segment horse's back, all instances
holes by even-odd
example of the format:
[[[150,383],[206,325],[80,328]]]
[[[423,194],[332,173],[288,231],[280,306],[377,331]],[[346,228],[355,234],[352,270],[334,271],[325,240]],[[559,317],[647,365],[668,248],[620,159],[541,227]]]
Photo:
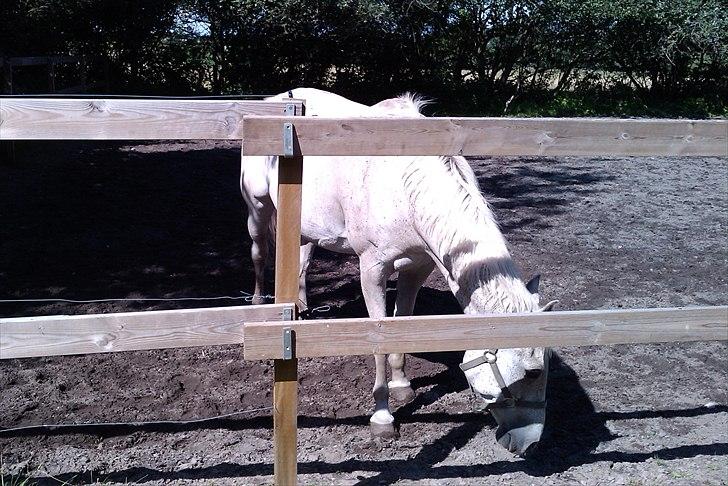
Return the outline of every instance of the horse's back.
[[[383,247],[396,246],[400,243],[417,239],[409,204],[403,184],[413,165],[422,166],[436,172],[437,157],[368,157],[364,156],[328,157],[305,157],[302,197],[302,238],[330,250],[349,253],[353,251],[358,253],[366,246],[373,242]],[[379,116],[418,117],[420,104],[416,97],[408,95],[383,101],[371,107],[347,99],[335,94],[311,88],[296,88],[291,91],[293,98],[306,100],[306,116],[354,117],[361,116]],[[276,207],[277,160],[263,157],[243,157],[242,166],[243,191],[254,192],[258,198],[263,193],[268,194]],[[287,92],[268,99],[288,98]]]
[[[333,93],[313,88],[296,88],[290,91],[290,93],[294,99],[300,99],[305,101],[305,115],[310,116],[333,117],[351,117],[362,116],[372,109],[368,106],[358,103]],[[290,97],[288,93],[282,93],[266,99],[270,100],[284,100]]]

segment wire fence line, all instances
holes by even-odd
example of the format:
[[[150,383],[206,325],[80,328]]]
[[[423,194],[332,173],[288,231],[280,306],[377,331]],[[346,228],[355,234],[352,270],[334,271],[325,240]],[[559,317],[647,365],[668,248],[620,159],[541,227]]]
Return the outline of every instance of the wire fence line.
[[[198,301],[233,300],[241,300],[245,302],[252,303],[256,296],[244,291],[238,291],[243,295],[237,296],[225,296],[191,297],[163,298],[152,297],[152,298],[141,297],[137,298],[132,297],[122,298],[82,299],[52,298],[9,299],[0,299],[0,304],[21,303],[33,304],[52,303],[65,303],[78,304],[97,303],[120,302],[165,302]],[[327,313],[331,311],[332,305],[322,305],[308,310],[304,315],[319,314]],[[274,302],[276,296],[268,294],[256,297],[268,302]]]
[[[242,300],[248,302],[252,302],[255,297],[254,295],[240,290],[241,296],[225,296],[193,297],[161,298],[155,297],[149,298],[143,297],[139,297],[90,299],[45,298],[15,299],[0,299],[0,303],[41,303],[58,302],[79,304],[88,303],[121,302],[164,302],[187,301],[202,301],[225,300]],[[271,295],[263,295],[259,298],[270,301],[274,300],[275,296]]]
[[[56,424],[42,424],[22,426],[7,428],[0,428],[0,436],[18,432],[41,431],[53,431],[71,428],[88,427],[131,427],[173,425],[181,426],[205,423],[224,419],[246,414],[272,410],[274,406],[267,406],[228,413],[209,417],[185,420],[167,420],[145,421],[109,422],[64,423]]]

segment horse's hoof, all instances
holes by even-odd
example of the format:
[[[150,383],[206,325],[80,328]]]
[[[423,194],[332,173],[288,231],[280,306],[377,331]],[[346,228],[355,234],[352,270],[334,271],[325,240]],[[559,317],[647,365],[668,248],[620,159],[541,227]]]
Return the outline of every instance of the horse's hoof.
[[[389,389],[390,397],[396,401],[403,404],[408,403],[414,399],[416,395],[414,391],[411,386],[403,386],[401,387],[390,387]]]
[[[388,440],[392,440],[397,438],[398,434],[394,426],[394,423],[386,424],[381,424],[370,422],[370,431],[373,438],[376,438]]]
[[[251,300],[251,304],[254,305],[261,305],[266,303],[265,300],[265,298],[259,295],[254,295]]]

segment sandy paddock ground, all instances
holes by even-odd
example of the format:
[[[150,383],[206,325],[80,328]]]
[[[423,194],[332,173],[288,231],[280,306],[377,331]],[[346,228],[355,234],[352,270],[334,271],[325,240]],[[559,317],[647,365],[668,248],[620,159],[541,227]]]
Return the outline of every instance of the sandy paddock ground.
[[[550,370],[547,427],[539,456],[525,462],[496,445],[491,417],[473,412],[463,376],[457,368],[458,352],[410,356],[407,367],[418,396],[396,409],[401,438],[391,443],[371,439],[366,425],[372,406],[373,358],[361,357],[300,360],[299,472],[301,484],[646,484],[725,484],[728,477],[728,355],[725,342],[558,348]],[[239,152],[233,143],[16,143],[16,157],[0,166],[0,294],[13,298],[61,297],[74,298],[219,296],[253,289],[243,204],[237,189]],[[270,407],[272,363],[242,361],[239,347],[215,347],[0,361],[0,427],[50,423],[119,422],[115,425],[0,433],[3,484],[18,484],[31,475],[30,484],[268,484],[272,482],[271,414],[269,408],[196,424],[135,424],[129,422],[186,420]],[[559,299],[564,310],[710,305],[728,304],[728,166],[726,158],[571,158],[489,158],[470,161],[509,241],[514,256],[525,276],[541,272],[543,299]],[[331,307],[315,314],[318,319],[365,315],[354,258],[319,252],[310,271],[310,304]],[[104,312],[190,307],[199,303],[116,302],[85,304],[0,304],[1,316]],[[460,312],[440,275],[433,274],[418,297],[417,314]],[[394,284],[387,299],[393,307]]]

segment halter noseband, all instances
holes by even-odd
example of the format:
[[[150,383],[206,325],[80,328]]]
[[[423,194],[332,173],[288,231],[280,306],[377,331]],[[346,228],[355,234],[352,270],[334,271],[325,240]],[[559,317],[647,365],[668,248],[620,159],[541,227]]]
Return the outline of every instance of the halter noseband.
[[[486,348],[483,355],[474,359],[459,365],[463,372],[487,363],[490,367],[498,385],[501,389],[501,393],[504,398],[500,401],[487,404],[479,408],[479,411],[489,408],[511,408],[515,407],[530,408],[544,408],[546,405],[546,400],[540,401],[528,401],[519,399],[514,397],[504,380],[497,364],[497,357],[498,349],[492,350]],[[471,393],[478,399],[485,400],[477,394],[470,384]]]

